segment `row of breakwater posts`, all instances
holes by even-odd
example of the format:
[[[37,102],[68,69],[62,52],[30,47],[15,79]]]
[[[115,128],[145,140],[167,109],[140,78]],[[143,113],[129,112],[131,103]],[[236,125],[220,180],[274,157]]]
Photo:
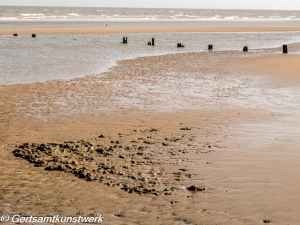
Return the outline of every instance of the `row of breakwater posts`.
[[[283,45],[283,53],[286,54],[288,53],[288,49],[287,45]],[[148,42],[149,47],[150,46],[154,46],[155,44],[155,40],[153,37],[151,42]],[[123,37],[123,42],[120,43],[126,44],[128,43],[128,39],[127,37]],[[177,43],[177,48],[180,48],[185,47],[182,43]],[[243,48],[243,52],[248,52],[249,48],[248,50],[248,46],[244,46]],[[213,49],[213,45],[208,45],[208,50],[212,51]]]
[[[288,47],[287,45],[283,45],[283,53],[286,54],[288,53]],[[147,43],[150,46],[155,46],[155,40],[156,39],[152,38],[152,41]],[[120,43],[125,44],[129,43],[128,42],[128,38],[127,37],[123,37],[123,41]],[[182,43],[177,43],[177,47],[180,48],[185,47]],[[248,52],[248,46],[244,46],[243,48],[243,52]],[[208,50],[212,51],[213,49],[213,45],[208,45]],[[36,34],[32,34],[32,38],[36,38]],[[19,35],[15,33],[14,35],[13,33],[13,36],[17,36]]]
[[[35,38],[36,36],[36,34],[32,34],[32,38]],[[19,35],[16,33],[12,35],[15,36],[15,37]]]

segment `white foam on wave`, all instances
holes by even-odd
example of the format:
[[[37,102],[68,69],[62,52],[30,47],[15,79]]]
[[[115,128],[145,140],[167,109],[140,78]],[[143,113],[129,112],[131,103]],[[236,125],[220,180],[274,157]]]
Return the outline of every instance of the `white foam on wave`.
[[[240,19],[240,17],[238,16],[228,16],[230,17],[225,17],[225,19],[229,20],[233,20]]]
[[[40,16],[44,16],[44,14],[39,14],[41,13],[37,14],[32,14],[22,13],[19,15],[27,17],[33,16],[34,17]]]
[[[15,17],[1,17],[0,20],[17,20],[17,18]]]

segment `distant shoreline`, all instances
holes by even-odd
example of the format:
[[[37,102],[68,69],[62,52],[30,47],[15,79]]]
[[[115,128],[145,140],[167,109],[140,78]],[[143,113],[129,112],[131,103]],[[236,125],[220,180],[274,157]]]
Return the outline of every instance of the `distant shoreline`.
[[[262,26],[260,27],[256,26],[254,27],[247,26],[243,27],[147,27],[125,28],[107,28],[109,27],[103,28],[0,28],[0,35],[12,35],[16,33],[20,35],[27,35],[35,33],[36,34],[110,34],[117,33],[115,34],[122,33],[161,33],[192,32],[261,32],[284,31],[300,31],[300,26],[289,26],[291,27],[286,26],[270,27]]]

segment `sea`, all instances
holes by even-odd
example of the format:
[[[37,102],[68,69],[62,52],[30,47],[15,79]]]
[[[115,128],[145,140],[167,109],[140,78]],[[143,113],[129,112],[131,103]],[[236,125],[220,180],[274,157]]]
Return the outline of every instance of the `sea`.
[[[10,36],[0,36],[0,85],[21,84],[62,80],[66,80],[83,77],[89,75],[98,75],[116,65],[119,60],[130,59],[138,57],[188,52],[197,52],[206,51],[208,44],[214,44],[214,51],[241,50],[243,46],[247,46],[251,49],[271,48],[300,41],[300,32],[228,32],[212,33],[208,32],[200,33],[192,33],[108,34],[38,35],[35,39],[28,35]],[[89,28],[112,27],[222,27],[245,26],[300,26],[300,11],[250,10],[187,9],[155,9],[121,8],[49,7],[32,7],[0,6],[0,28]],[[128,38],[128,44],[120,44],[124,35]],[[155,37],[155,46],[148,46],[147,43]],[[185,44],[185,48],[176,48],[177,43]]]

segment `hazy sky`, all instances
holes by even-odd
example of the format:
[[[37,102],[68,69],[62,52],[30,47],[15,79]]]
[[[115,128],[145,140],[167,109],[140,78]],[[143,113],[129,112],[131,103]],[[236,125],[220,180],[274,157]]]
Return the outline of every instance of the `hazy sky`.
[[[182,1],[176,0],[0,0],[0,5],[6,5],[39,6],[68,6],[101,7],[131,7],[154,8],[204,8],[227,9],[285,9],[300,10],[300,0],[180,0]]]

